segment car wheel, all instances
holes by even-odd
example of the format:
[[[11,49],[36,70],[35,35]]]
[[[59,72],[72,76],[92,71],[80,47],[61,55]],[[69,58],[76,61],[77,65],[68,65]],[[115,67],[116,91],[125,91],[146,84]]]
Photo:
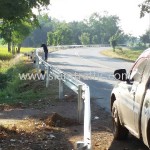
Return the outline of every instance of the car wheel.
[[[113,128],[114,139],[117,140],[122,140],[127,138],[128,136],[129,131],[124,127],[120,124],[120,121],[118,116],[118,112],[116,102],[115,100],[112,107],[112,114]]]

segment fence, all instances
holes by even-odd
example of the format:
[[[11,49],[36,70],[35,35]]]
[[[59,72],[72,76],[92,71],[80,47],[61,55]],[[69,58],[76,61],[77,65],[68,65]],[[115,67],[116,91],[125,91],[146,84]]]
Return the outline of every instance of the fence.
[[[46,87],[50,86],[49,85],[49,75],[50,75],[58,79],[59,81],[59,99],[63,99],[63,86],[64,84],[74,91],[77,95],[78,93],[78,103],[77,118],[80,123],[83,121],[83,113],[84,115],[84,137],[83,141],[78,141],[77,144],[77,149],[91,150],[92,146],[91,145],[91,116],[90,97],[90,90],[88,86],[82,82],[69,75],[65,73],[59,69],[44,61],[39,55],[39,50],[41,49],[37,49],[35,52],[35,61],[37,69],[37,71],[42,70],[44,70],[46,75]],[[33,53],[31,57],[32,59],[34,58]],[[75,48],[75,46],[70,47],[73,48]],[[79,45],[78,47],[80,47]]]

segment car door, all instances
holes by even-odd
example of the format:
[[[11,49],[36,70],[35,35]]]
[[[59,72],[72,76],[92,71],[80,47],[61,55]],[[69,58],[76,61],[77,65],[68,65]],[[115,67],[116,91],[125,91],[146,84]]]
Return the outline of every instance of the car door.
[[[128,78],[127,82],[123,82],[121,86],[122,86],[120,95],[121,101],[120,99],[120,104],[119,104],[121,109],[120,109],[122,116],[122,118],[121,118],[126,127],[132,132],[133,130],[133,134],[135,132],[134,115],[134,110],[135,95],[137,88],[141,81],[143,72],[145,67],[147,63],[147,60],[144,58],[140,58],[135,64],[131,70],[129,75]]]
[[[150,74],[149,75],[150,70],[149,65],[150,61],[149,59],[145,59],[147,60],[147,64],[143,71],[141,80],[138,85],[137,88],[136,95],[135,93],[134,108],[134,119],[135,129],[134,129],[135,131],[138,135],[139,138],[140,134],[139,129],[141,128],[140,124],[141,118],[141,112],[143,104],[143,101],[146,93],[146,89],[148,88],[150,82],[149,78]]]

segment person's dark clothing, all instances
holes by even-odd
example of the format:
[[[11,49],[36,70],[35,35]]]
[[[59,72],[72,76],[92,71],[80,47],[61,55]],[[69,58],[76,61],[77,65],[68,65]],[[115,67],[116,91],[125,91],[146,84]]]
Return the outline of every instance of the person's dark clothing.
[[[48,56],[48,52],[45,52],[45,60],[47,61]]]
[[[42,44],[41,47],[43,47],[45,53],[46,51],[48,54],[48,49],[46,45],[47,44]]]
[[[44,48],[43,49],[45,54],[45,60],[47,60],[48,56],[48,49],[46,45],[47,44],[43,44],[40,46]]]

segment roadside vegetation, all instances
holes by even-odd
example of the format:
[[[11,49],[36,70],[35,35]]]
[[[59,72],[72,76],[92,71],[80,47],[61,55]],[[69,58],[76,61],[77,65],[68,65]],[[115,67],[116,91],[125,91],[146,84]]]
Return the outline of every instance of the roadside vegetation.
[[[2,60],[9,60],[13,58],[14,58],[14,54],[13,54],[9,52],[8,51],[7,46],[3,45],[5,46],[0,45],[0,64]],[[29,48],[23,47],[21,49],[21,53],[29,52],[33,51],[33,48]]]
[[[4,47],[5,48],[0,48],[0,89],[0,103],[3,104],[3,103],[8,104],[12,104],[23,103],[25,104],[30,102],[41,98],[45,98],[51,95],[56,95],[55,92],[55,90],[45,88],[45,81],[33,80],[20,80],[19,75],[19,74],[26,73],[35,73],[36,71],[34,65],[28,57],[24,56],[21,54],[13,56],[13,54],[11,57],[10,53],[8,53],[6,48]],[[33,50],[33,48],[22,48],[22,51],[20,52],[27,52]]]
[[[9,59],[13,58],[13,54],[8,52],[7,48],[4,46],[0,46],[0,60],[11,60]]]
[[[131,61],[135,61],[143,51],[144,50],[136,50],[127,48],[123,48],[119,47],[118,48],[117,47],[115,51],[114,51],[111,49],[101,51],[101,54],[114,58],[117,58],[126,60]]]

